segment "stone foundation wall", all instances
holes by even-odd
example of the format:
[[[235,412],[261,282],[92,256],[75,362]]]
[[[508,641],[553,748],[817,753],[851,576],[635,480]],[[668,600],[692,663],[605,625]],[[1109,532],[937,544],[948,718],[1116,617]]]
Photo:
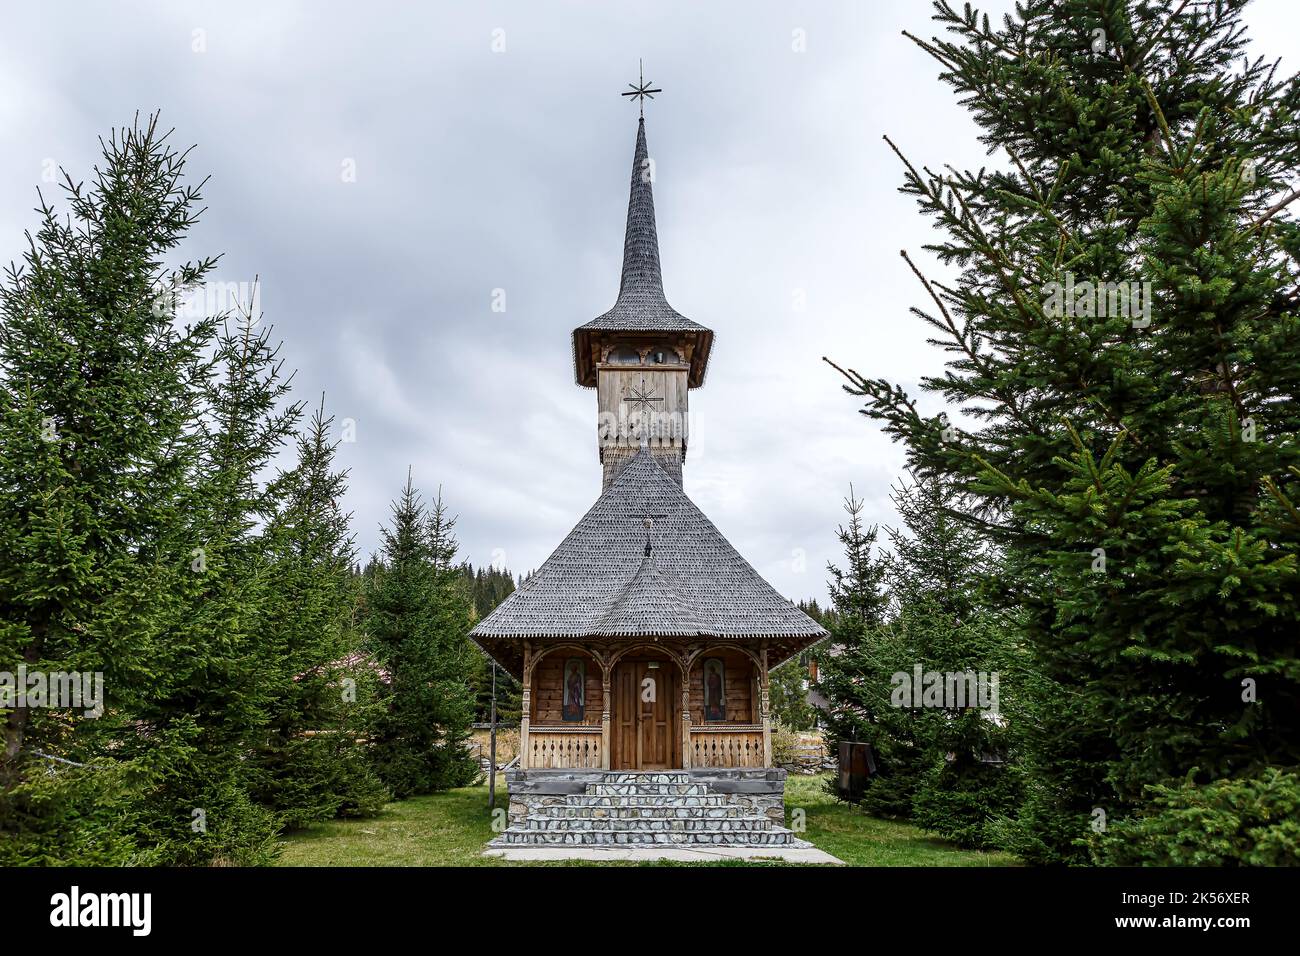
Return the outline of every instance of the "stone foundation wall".
[[[509,827],[524,827],[529,816],[545,815],[551,807],[564,806],[566,795],[585,794],[588,784],[600,784],[608,778],[624,775],[622,771],[512,769],[505,773],[509,793],[508,822]],[[688,771],[691,783],[707,785],[710,795],[722,795],[724,806],[763,815],[775,826],[783,827],[785,822],[784,789],[787,771],[777,768],[756,769],[694,768]],[[682,795],[679,806],[700,806],[700,815],[705,816],[704,803],[697,797]],[[647,783],[657,782],[655,772],[646,772],[641,775]],[[681,770],[665,772],[665,781],[668,773],[681,774]]]

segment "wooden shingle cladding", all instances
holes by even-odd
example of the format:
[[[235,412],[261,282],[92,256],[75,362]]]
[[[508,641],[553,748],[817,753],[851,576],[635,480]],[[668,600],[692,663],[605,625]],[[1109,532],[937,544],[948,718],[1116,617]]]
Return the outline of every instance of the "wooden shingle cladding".
[[[524,717],[521,723],[521,755],[525,769],[763,768],[772,766],[768,669],[827,635],[825,631],[763,580],[693,503],[647,447],[642,447],[537,572],[471,631],[475,641],[523,682]],[[593,662],[586,672],[586,709],[580,726],[562,720],[563,689],[559,681],[565,661],[578,654]],[[704,712],[703,661],[716,657],[724,663],[726,719],[712,722]],[[655,685],[674,699],[656,698],[643,708],[636,694],[653,660],[674,669]],[[634,663],[643,668],[630,678],[626,671]]]
[[[536,573],[473,629],[472,637],[508,671],[522,677],[524,639],[575,639],[594,649],[617,638],[706,639],[762,642],[774,665],[826,636],[826,631],[770,586],[734,548],[665,471],[648,448],[641,448]]]
[[[630,335],[644,339],[646,334],[662,336],[665,343],[672,339],[680,341],[680,348],[689,365],[688,383],[691,389],[703,385],[713,338],[711,330],[683,316],[669,305],[664,294],[654,207],[652,182],[644,119],[639,122],[633,162],[620,289],[615,305],[607,312],[573,331],[575,379],[580,386],[593,387],[597,384],[596,368],[611,344]]]

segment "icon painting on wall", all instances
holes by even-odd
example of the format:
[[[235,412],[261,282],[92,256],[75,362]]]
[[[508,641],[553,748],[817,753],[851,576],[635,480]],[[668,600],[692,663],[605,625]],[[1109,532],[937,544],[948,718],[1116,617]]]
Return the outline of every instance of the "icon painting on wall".
[[[562,712],[563,721],[583,721],[585,712],[585,661],[578,658],[571,658],[566,660],[564,668]]]
[[[723,660],[716,658],[708,658],[703,663],[704,699],[705,721],[726,721],[725,692],[725,676]]]

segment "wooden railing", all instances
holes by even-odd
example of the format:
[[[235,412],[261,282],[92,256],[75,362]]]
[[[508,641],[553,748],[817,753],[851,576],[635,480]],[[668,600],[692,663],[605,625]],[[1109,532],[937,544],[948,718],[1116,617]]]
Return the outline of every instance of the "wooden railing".
[[[568,768],[575,769],[600,769],[603,765],[602,740],[602,727],[574,726],[565,728],[547,727],[532,727],[529,732],[525,767],[529,768],[552,769]]]
[[[764,766],[763,728],[760,724],[739,726],[716,726],[692,727],[690,735],[690,754],[692,767],[727,767],[760,768]]]

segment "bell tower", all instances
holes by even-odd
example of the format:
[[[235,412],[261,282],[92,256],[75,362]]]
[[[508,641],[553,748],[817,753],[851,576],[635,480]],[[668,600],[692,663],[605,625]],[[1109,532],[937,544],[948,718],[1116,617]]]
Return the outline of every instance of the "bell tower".
[[[607,312],[573,331],[575,374],[578,385],[597,388],[597,428],[603,492],[643,444],[680,485],[688,442],[689,390],[702,386],[713,337],[712,331],[682,316],[667,303],[663,289],[653,198],[654,165],[648,155],[643,114],[638,123],[631,182],[620,289],[615,305]],[[644,82],[627,95],[643,100],[655,92]]]

